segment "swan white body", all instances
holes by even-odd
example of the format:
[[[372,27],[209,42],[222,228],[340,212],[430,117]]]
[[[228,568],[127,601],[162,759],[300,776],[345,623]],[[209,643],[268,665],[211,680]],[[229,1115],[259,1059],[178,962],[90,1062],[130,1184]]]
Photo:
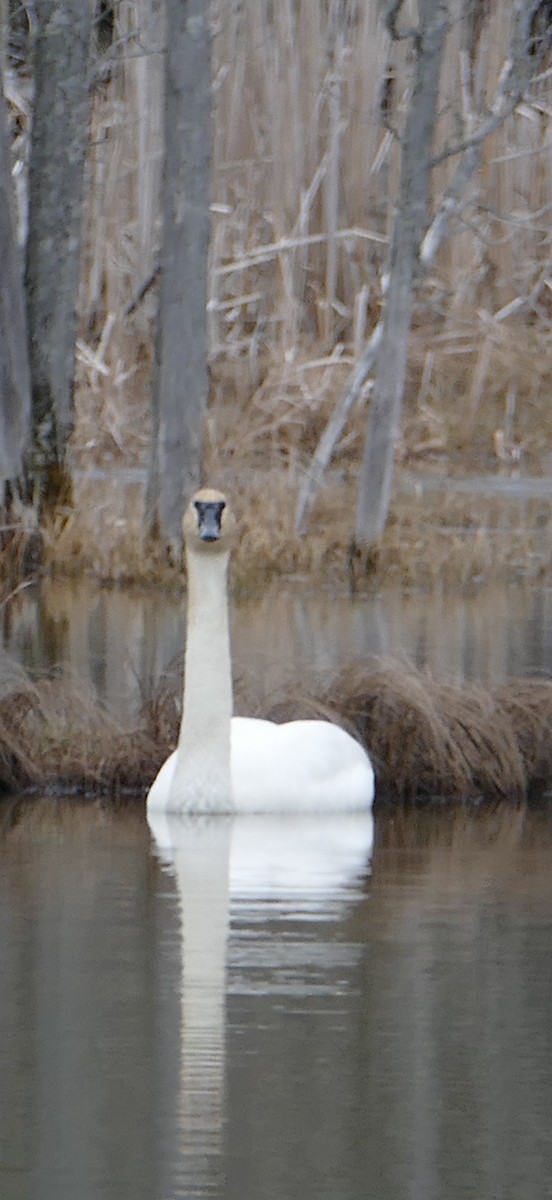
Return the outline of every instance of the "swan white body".
[[[203,771],[199,762],[194,780],[188,778],[185,797],[178,810],[173,806],[180,801],[174,795],[170,805],[164,801],[172,794],[179,752],[175,750],[163,765],[150,791],[148,809],[162,808],[173,811],[201,811],[277,812],[354,810],[368,808],[373,796],[373,774],[362,747],[342,729],[326,721],[299,721],[278,725],[268,721],[244,718],[232,718],[230,729],[230,806],[223,790],[222,796],[210,774],[208,763]]]
[[[184,521],[188,574],[188,606],[183,714],[177,748],[162,766],[148,794],[148,811],[183,813],[352,811],[371,807],[374,795],[374,772],[369,758],[359,743],[342,729],[328,721],[296,721],[281,725],[256,719],[232,717],[232,684],[228,617],[227,572],[233,523],[223,495],[204,489],[193,498]]]

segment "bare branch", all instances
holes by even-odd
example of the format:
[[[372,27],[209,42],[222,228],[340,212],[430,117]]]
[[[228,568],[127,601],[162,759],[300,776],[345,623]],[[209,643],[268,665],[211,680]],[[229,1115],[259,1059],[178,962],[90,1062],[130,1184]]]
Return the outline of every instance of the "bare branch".
[[[538,6],[534,4],[528,14],[527,8],[518,4],[517,13],[513,16],[508,58],[504,62],[497,84],[496,92],[486,118],[475,132],[471,132],[460,142],[446,148],[431,160],[431,169],[453,155],[461,154],[462,158],[438,209],[422,241],[419,258],[422,265],[426,268],[430,266],[445,235],[451,219],[459,210],[468,182],[479,165],[481,150],[486,139],[500,128],[520,103],[529,82],[527,67],[527,23]],[[470,69],[463,55],[461,65],[465,125],[470,131],[475,120],[469,99],[470,90],[466,72]]]
[[[403,6],[404,0],[390,0],[384,14],[384,23],[393,41],[398,41],[412,39],[416,39],[419,35],[419,31],[417,27],[408,27],[400,32],[397,24],[400,12]]]
[[[307,519],[324,474],[333,454],[336,445],[344,430],[346,423],[363,386],[375,364],[381,340],[382,330],[381,320],[375,327],[363,352],[350,374],[342,397],[327,426],[311,461],[299,494],[296,510],[295,525],[297,533],[303,533]]]

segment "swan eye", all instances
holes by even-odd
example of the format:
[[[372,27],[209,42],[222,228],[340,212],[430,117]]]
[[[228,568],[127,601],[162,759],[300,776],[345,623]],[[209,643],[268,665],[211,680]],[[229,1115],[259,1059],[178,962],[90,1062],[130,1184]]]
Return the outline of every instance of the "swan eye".
[[[226,507],[226,502],[222,500],[220,501],[194,501],[194,506],[197,513],[198,529],[198,533],[201,540],[209,542],[217,541],[221,536],[222,513]]]

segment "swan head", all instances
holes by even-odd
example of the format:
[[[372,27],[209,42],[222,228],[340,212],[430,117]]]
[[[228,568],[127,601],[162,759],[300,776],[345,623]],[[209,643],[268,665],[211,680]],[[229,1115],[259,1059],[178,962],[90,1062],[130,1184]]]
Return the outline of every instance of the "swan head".
[[[228,553],[232,546],[236,525],[235,519],[224,494],[214,489],[202,488],[193,495],[186,509],[183,521],[184,539],[187,549],[196,553],[208,553],[213,554]]]

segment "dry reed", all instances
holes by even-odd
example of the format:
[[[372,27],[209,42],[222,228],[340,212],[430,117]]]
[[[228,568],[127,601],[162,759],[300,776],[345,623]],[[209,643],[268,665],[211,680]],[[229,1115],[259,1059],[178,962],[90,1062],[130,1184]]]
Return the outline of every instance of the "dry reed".
[[[23,683],[0,699],[0,789],[5,792],[29,789],[94,795],[109,792],[114,796],[139,791],[151,771],[151,765],[162,752],[153,745],[152,739],[144,729],[125,730],[89,695],[83,695],[81,687],[72,686],[66,680],[44,679],[34,683]]]
[[[312,522],[314,542],[326,538],[326,553],[294,538],[291,513],[307,462],[344,385],[348,369],[377,320],[382,304],[382,278],[398,177],[399,147],[390,129],[400,129],[409,97],[410,65],[407,42],[392,43],[382,21],[379,0],[359,4],[216,0],[213,5],[214,101],[211,247],[208,316],[212,386],[205,469],[255,499],[273,487],[283,549],[274,552],[268,569],[287,572],[331,569],[347,580],[346,554],[369,391],[358,404],[336,449],[335,463]],[[398,463],[452,470],[548,470],[551,321],[548,210],[551,76],[535,57],[536,79],[515,112],[484,145],[481,169],[419,294],[409,367],[404,425],[397,451]],[[88,168],[87,236],[80,295],[80,329],[73,464],[85,471],[100,464],[109,471],[146,463],[156,300],[155,274],[159,253],[164,31],[158,8],[143,0],[123,0],[114,7],[113,43],[98,68]],[[457,23],[450,32],[443,75],[437,151],[470,127],[492,102],[507,51],[512,4],[496,0],[473,25]],[[84,565],[101,576],[152,575],[140,549],[141,497],[96,514],[86,507],[90,492],[76,484],[74,517],[47,535],[46,562],[64,571]],[[380,573],[403,569],[406,578],[427,582],[450,569],[438,544],[434,556],[424,548],[433,530],[439,541],[439,520],[419,531],[426,514],[410,504],[411,522],[402,518],[399,505],[381,550]],[[491,539],[470,558],[457,549],[459,579],[510,564]],[[9,93],[20,131],[14,150],[25,175],[29,113],[22,83],[11,73]],[[455,171],[453,159],[443,161],[433,175],[432,209],[436,211]],[[256,546],[246,538],[253,578],[261,571]],[[263,540],[270,546],[273,526],[267,514]]]
[[[377,660],[363,667],[354,666],[298,694],[296,688],[268,702],[240,696],[237,707],[279,720],[313,716],[334,719],[349,729],[367,746],[376,766],[378,803],[400,805],[433,801],[479,803],[506,800],[517,804],[552,787],[552,684],[540,679],[514,680],[494,690],[438,681],[406,664]],[[22,682],[0,700],[0,787],[3,792],[34,790],[115,798],[134,795],[143,799],[149,785],[176,740],[180,709],[172,695],[158,695],[147,705],[137,726],[124,728],[98,704],[65,681],[44,679],[33,684]]]
[[[330,680],[319,680],[308,694],[289,693],[273,700],[270,705],[258,701],[255,712],[279,721],[312,716],[336,720],[359,738],[368,750],[376,766],[379,802],[403,803],[436,800],[495,801],[506,799],[516,803],[551,786],[552,778],[552,683],[539,679],[513,680],[497,689],[486,689],[479,685],[446,683],[401,662],[375,660],[370,663],[343,668]]]
[[[351,7],[347,20],[341,5],[296,5],[287,0],[275,7],[266,0],[243,5],[234,0],[214,9],[214,79],[213,234],[209,312],[212,360],[241,361],[246,373],[263,352],[274,356],[283,368],[303,347],[310,358],[351,339],[356,299],[364,287],[370,287],[369,311],[377,310],[398,166],[398,147],[384,123],[400,126],[408,96],[409,65],[406,45],[389,41],[377,0]],[[131,333],[135,367],[141,342],[150,346],[151,299],[136,308],[129,323],[121,314],[154,270],[160,234],[158,208],[162,114],[162,24],[145,0],[126,0],[116,8],[116,44],[122,52],[111,56],[111,75],[96,93],[98,132],[91,154],[89,245],[82,300],[84,323],[100,332],[111,313],[115,319],[107,360],[106,390],[112,390],[116,357],[120,368],[130,350],[124,331]],[[442,251],[428,287],[429,311],[445,317],[449,331],[468,318],[478,330],[481,305],[490,313],[531,294],[547,257],[544,216],[537,216],[548,191],[542,177],[548,169],[546,100],[551,81],[534,84],[526,105],[496,132],[486,148],[478,187]],[[472,51],[473,106],[490,104],[508,48],[510,4],[502,0],[488,9]],[[449,38],[442,87],[440,147],[453,139],[466,102],[462,71],[463,29],[458,22]],[[434,206],[447,186],[454,164],[446,161],[434,175]],[[546,301],[546,282],[541,278],[540,295]]]

